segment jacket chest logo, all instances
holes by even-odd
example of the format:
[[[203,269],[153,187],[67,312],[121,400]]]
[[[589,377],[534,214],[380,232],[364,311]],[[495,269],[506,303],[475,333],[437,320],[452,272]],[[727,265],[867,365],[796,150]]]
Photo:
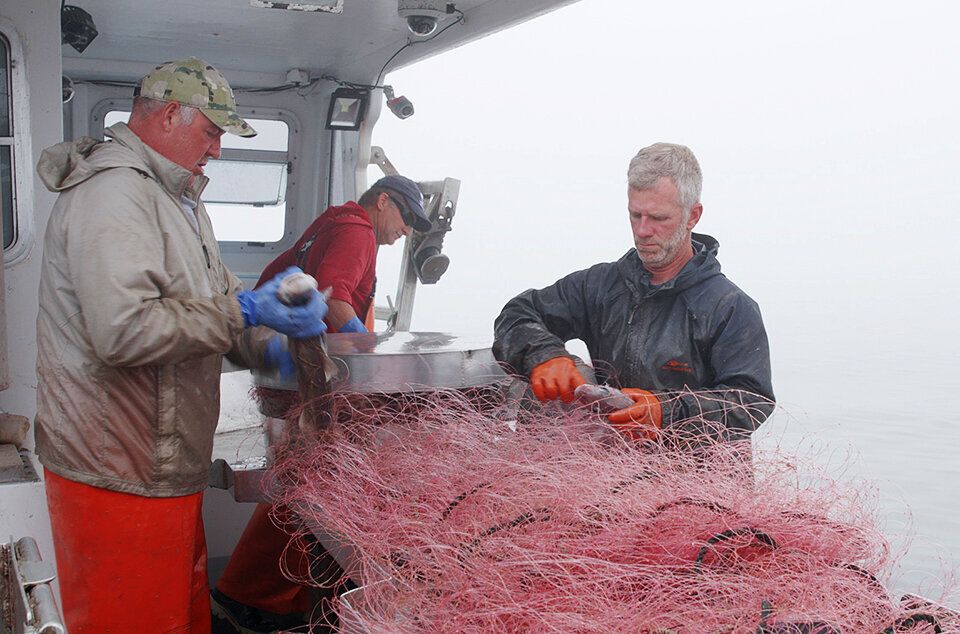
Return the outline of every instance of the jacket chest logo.
[[[670,360],[660,367],[662,370],[687,374],[693,374],[693,369],[687,363],[676,360]]]

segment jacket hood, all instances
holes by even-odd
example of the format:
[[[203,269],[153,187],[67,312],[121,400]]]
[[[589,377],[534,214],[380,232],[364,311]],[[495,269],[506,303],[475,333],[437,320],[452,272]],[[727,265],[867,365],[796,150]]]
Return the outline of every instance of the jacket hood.
[[[693,256],[676,277],[660,285],[651,285],[650,274],[644,267],[635,249],[632,249],[617,262],[618,269],[631,292],[640,297],[644,297],[663,292],[678,292],[722,273],[717,257],[719,242],[709,235],[692,233]]]
[[[197,177],[189,191],[186,186],[192,175],[190,171],[174,163],[143,143],[141,139],[123,123],[118,123],[104,130],[104,135],[114,140],[108,142],[86,137],[52,146],[43,151],[37,166],[38,173],[46,188],[53,192],[60,192],[71,188],[106,170],[121,167],[132,168],[154,179],[172,195],[179,199],[182,191],[195,200],[207,182],[206,176]]]
[[[372,221],[367,210],[354,201],[349,201],[340,206],[330,207],[325,213],[329,213],[334,221],[340,224],[354,224],[373,228]]]

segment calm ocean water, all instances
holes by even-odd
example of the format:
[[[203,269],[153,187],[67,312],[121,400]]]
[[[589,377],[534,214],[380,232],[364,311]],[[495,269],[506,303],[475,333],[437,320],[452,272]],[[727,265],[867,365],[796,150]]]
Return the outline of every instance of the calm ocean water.
[[[951,404],[960,390],[947,359],[937,363],[926,357],[853,355],[848,350],[846,356],[834,356],[830,362],[802,360],[799,355],[775,365],[775,383],[780,409],[754,437],[758,446],[792,452],[802,461],[828,467],[828,472],[842,482],[854,482],[866,490],[876,490],[881,526],[896,551],[905,552],[888,584],[892,593],[916,592],[932,598],[941,597],[946,589],[952,590],[946,604],[960,608],[957,573],[960,563],[960,509],[957,504],[960,467],[957,455],[960,444],[960,412]]]

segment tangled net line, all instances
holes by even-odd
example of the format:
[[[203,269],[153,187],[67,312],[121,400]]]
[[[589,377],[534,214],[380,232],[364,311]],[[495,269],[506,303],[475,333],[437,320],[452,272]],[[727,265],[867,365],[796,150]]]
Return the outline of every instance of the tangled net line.
[[[835,633],[960,632],[960,624],[928,605],[892,601],[883,587],[898,559],[877,527],[875,493],[858,485],[842,486],[810,465],[798,466],[796,457],[771,452],[750,456],[749,444],[684,438],[682,432],[665,431],[661,442],[636,446],[620,438],[596,415],[584,409],[521,412],[520,422],[506,422],[503,411],[479,398],[448,392],[401,398],[328,397],[335,422],[321,432],[319,443],[291,448],[272,470],[281,492],[276,501],[293,509],[305,527],[318,527],[351,547],[363,596],[336,602],[339,619],[368,632],[680,632]],[[298,579],[319,584],[339,581]]]

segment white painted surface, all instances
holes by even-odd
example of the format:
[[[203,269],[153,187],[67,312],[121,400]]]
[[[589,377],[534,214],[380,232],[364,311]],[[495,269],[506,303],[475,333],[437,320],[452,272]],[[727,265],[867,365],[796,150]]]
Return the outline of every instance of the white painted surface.
[[[43,148],[58,142],[62,139],[60,38],[58,30],[49,28],[49,24],[59,24],[60,1],[56,0],[33,0],[29,2],[4,2],[0,11],[0,27],[19,41],[23,57],[12,59],[27,80],[27,87],[15,86],[14,92],[16,121],[26,142],[22,148],[24,161],[18,155],[18,215],[30,221],[21,223],[22,231],[15,261],[4,265],[4,283],[10,387],[0,393],[0,410],[33,418],[36,411],[36,332],[35,327],[38,304],[39,271],[42,235],[54,198],[37,179],[33,168]],[[55,561],[43,487],[40,483],[0,485],[0,534],[9,537],[34,536],[45,561]],[[27,446],[33,447],[32,433],[28,435]]]

